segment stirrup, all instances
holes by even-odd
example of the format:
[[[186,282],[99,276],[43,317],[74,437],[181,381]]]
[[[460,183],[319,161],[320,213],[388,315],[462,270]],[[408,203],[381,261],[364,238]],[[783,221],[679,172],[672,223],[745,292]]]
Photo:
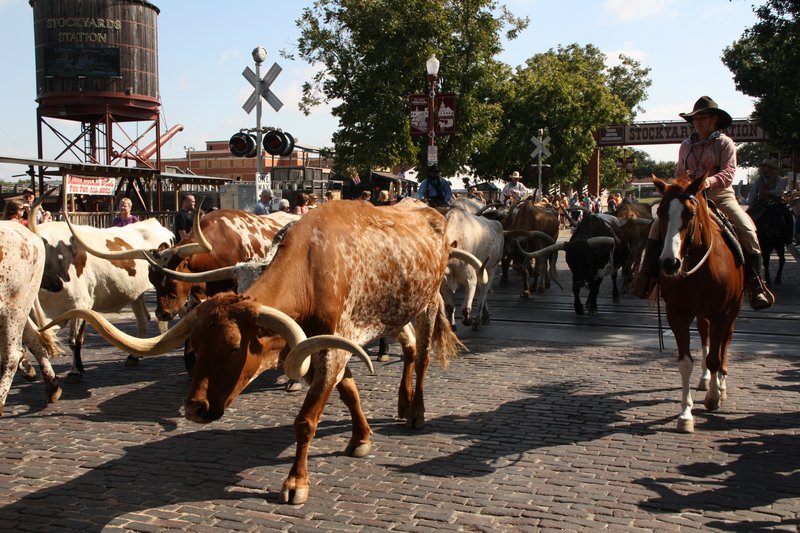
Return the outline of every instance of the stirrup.
[[[750,290],[750,305],[752,309],[757,311],[769,308],[775,303],[775,299],[774,295],[760,278],[756,278],[752,283]]]

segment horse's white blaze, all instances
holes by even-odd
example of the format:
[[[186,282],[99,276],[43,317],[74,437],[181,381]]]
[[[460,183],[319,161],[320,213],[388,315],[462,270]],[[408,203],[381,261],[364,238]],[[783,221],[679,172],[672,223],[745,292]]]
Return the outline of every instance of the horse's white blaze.
[[[677,199],[670,200],[668,222],[664,246],[660,256],[660,260],[670,259],[674,260],[680,258],[681,235],[680,237],[681,215],[684,208],[683,204]]]

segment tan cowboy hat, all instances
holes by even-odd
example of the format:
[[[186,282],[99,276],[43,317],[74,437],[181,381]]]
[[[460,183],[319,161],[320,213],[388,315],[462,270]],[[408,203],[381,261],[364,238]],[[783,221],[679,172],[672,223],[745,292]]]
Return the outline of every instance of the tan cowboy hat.
[[[511,179],[521,179],[521,176],[519,172],[518,171],[514,171],[510,176]]]
[[[725,111],[719,108],[718,104],[708,96],[703,96],[696,101],[692,112],[688,113],[680,113],[679,115],[687,121],[687,122],[692,123],[694,116],[700,113],[714,114],[718,116],[717,129],[724,129],[731,125],[732,121],[732,117]]]

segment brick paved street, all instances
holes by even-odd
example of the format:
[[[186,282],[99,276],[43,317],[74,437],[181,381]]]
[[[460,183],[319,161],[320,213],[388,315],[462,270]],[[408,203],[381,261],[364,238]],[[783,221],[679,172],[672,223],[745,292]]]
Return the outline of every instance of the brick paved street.
[[[673,345],[666,352],[620,344],[591,347],[576,342],[582,330],[573,329],[573,343],[537,341],[495,336],[490,327],[462,336],[469,349],[446,370],[432,363],[426,387],[427,425],[423,431],[407,430],[395,416],[400,367],[396,344],[390,363],[377,363],[375,376],[353,363],[364,407],[374,432],[372,453],[359,460],[342,455],[349,438],[349,417],[337,397],[328,404],[310,453],[311,488],[309,502],[299,507],[279,504],[279,492],[295,451],[291,425],[304,395],[283,392],[284,376],[271,371],[254,382],[217,423],[202,427],[182,419],[180,406],[189,385],[180,355],[149,358],[135,368],[124,368],[122,355],[92,333],[84,351],[87,374],[81,384],[64,384],[62,400],[45,408],[43,384],[15,380],[0,426],[0,531],[268,531],[272,530],[377,531],[550,531],[800,531],[800,357],[780,353],[732,354],[728,401],[713,414],[702,407],[702,393],[694,392],[697,433],[689,436],[675,432],[680,380],[673,359]],[[129,314],[117,315],[131,334],[135,329]],[[786,279],[797,279],[797,263],[787,264]],[[66,357],[55,363],[60,376],[69,369]]]

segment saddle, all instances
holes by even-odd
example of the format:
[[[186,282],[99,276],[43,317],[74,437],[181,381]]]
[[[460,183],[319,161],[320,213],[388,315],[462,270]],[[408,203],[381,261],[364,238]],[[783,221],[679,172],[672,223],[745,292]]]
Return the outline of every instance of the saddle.
[[[735,257],[741,264],[745,264],[745,256],[734,227],[727,217],[717,206],[711,199],[707,198],[707,203],[712,217],[717,223],[721,229],[724,240]]]

